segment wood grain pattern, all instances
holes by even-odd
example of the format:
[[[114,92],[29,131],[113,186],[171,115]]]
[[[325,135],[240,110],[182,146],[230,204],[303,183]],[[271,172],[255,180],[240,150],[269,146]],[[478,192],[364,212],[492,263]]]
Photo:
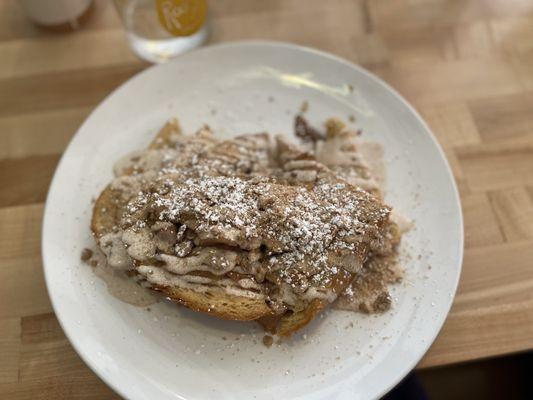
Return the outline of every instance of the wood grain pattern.
[[[402,93],[419,110],[434,131],[449,160],[460,189],[465,221],[465,260],[458,295],[441,333],[419,366],[428,367],[533,349],[533,112],[533,0],[435,0],[419,1],[397,0],[218,0],[209,2],[212,19],[211,42],[254,38],[290,41],[332,52],[367,67]],[[111,90],[148,65],[131,54],[120,22],[110,1],[98,0],[92,17],[81,31],[66,36],[43,32],[28,22],[17,0],[0,1],[0,209],[0,355],[0,398],[19,399],[109,399],[118,397],[84,365],[68,343],[53,313],[44,285],[40,252],[40,233],[44,198],[57,161],[78,126],[90,112]]]
[[[0,207],[0,280],[5,283],[1,291],[2,297],[0,304],[0,318],[9,317],[21,317],[44,313],[52,310],[45,286],[40,252],[41,224],[44,208],[42,204],[33,204],[16,207]]]
[[[92,110],[92,106],[87,107],[55,109],[42,112],[34,112],[27,114],[22,118],[18,115],[0,118],[0,130],[2,137],[2,145],[0,149],[0,160],[11,159],[23,159],[30,156],[56,155],[62,152],[77,129]]]
[[[37,111],[44,111],[65,108],[95,105],[114,89],[127,79],[141,70],[144,65],[136,62],[117,65],[88,68],[74,69],[68,73],[57,71],[40,74],[34,74],[24,77],[18,77],[11,79],[0,79],[0,117],[9,116],[16,114],[30,114]]]
[[[0,181],[11,189],[9,190],[3,190],[0,194],[0,207],[44,202],[49,184],[52,178],[53,172],[59,160],[60,155],[54,154],[43,156],[31,156],[23,158],[11,158],[0,161]]]

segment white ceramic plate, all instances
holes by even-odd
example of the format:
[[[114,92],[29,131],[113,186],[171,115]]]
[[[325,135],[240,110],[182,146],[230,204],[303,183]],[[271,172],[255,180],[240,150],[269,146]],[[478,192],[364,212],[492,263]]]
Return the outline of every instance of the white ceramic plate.
[[[463,244],[462,217],[456,188],[444,155],[423,120],[394,90],[361,68],[333,56],[297,46],[276,43],[246,42],[204,48],[140,73],[121,86],[99,105],[77,132],[59,164],[47,199],[43,233],[43,254],[47,286],[57,316],[68,338],[87,364],[118,393],[129,399],[366,399],[379,397],[391,388],[415,366],[435,338],[451,305],[460,273]],[[384,144],[388,168],[387,201],[415,220],[416,228],[405,236],[403,246],[411,255],[404,283],[394,287],[394,309],[382,315],[372,316],[340,311],[329,311],[289,342],[267,349],[261,344],[262,332],[254,323],[225,322],[162,302],[152,307],[150,312],[118,301],[107,293],[104,283],[95,278],[90,268],[80,262],[80,250],[94,245],[89,229],[91,201],[112,178],[111,167],[117,158],[130,151],[143,148],[169,117],[178,116],[188,133],[208,122],[215,132],[228,135],[262,131],[292,133],[293,118],[304,100],[309,102],[308,118],[316,124],[333,115],[347,119],[352,114],[366,137]]]

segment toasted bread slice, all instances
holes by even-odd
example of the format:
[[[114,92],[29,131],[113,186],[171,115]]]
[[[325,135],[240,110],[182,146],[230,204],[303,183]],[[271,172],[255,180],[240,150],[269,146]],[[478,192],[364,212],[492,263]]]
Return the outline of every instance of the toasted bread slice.
[[[288,142],[283,136],[276,137],[278,152],[279,163],[285,167],[284,179],[293,184],[306,185],[320,185],[316,182],[325,182],[333,184],[345,183],[337,175],[327,168],[324,168],[316,162],[313,155]],[[261,318],[258,322],[268,331],[283,336],[289,336],[313,320],[331,302],[315,298],[306,308],[297,312],[289,311],[282,315],[269,316]],[[347,289],[358,274],[358,270],[351,273],[341,270],[336,278],[331,282],[330,288],[336,298]],[[353,260],[354,264],[366,258],[366,251]],[[383,219],[378,228],[385,230],[387,226],[387,219]],[[370,199],[366,206],[369,207],[375,202]],[[318,140],[318,136],[313,136],[314,140]],[[337,148],[337,142],[332,150]],[[354,186],[351,190],[358,190]],[[365,208],[364,202],[360,205]]]
[[[228,294],[219,288],[213,287],[204,293],[199,292],[191,289],[158,285],[153,285],[152,289],[163,293],[171,300],[184,305],[193,310],[204,312],[223,319],[238,320],[255,320],[264,316],[272,315],[272,310],[268,307],[263,298],[254,298]],[[91,229],[99,245],[100,238],[115,231],[120,222],[121,214],[129,199],[123,197],[121,191],[114,188],[109,184],[102,192],[94,204],[91,225]],[[182,135],[178,121],[174,119],[165,124],[150,144],[148,149],[157,150],[177,146]],[[124,176],[134,173],[133,169],[123,171]],[[205,138],[208,134],[200,132],[200,136]],[[132,264],[131,271],[135,272],[136,266]]]
[[[188,281],[179,285],[174,284],[175,275],[158,279],[153,276],[166,273],[153,249],[151,255],[130,258],[125,264],[152,288],[165,294],[168,298],[195,310],[204,312],[221,318],[235,320],[257,320],[267,328],[276,330],[281,336],[287,336],[304,326],[341,293],[352,281],[357,268],[361,267],[366,257],[372,235],[377,235],[384,229],[388,219],[388,210],[377,200],[367,193],[340,180],[331,170],[316,162],[312,155],[298,150],[278,140],[279,158],[276,163],[282,167],[272,175],[274,180],[268,187],[274,199],[281,199],[282,203],[286,201],[297,211],[297,198],[303,190],[311,196],[322,196],[319,183],[330,188],[338,186],[346,189],[347,196],[338,198],[339,204],[330,204],[329,208],[342,207],[354,197],[361,210],[362,223],[376,228],[363,236],[358,233],[351,243],[356,247],[328,251],[327,258],[334,265],[343,266],[331,275],[331,280],[324,288],[330,293],[328,298],[312,298],[304,306],[298,305],[281,315],[269,303],[270,293],[266,286],[249,290],[243,287],[226,289],[220,277],[215,274],[193,270],[187,272]],[[185,188],[197,182],[199,188],[211,178],[226,174],[227,169],[231,170],[230,177],[247,176],[246,180],[271,169],[272,156],[266,151],[268,139],[267,135],[236,139],[239,143],[214,141],[207,128],[192,138],[182,136],[177,120],[165,125],[150,146],[147,153],[157,156],[157,151],[170,150],[175,151],[176,159],[171,160],[171,167],[193,163],[204,167],[202,178],[186,182]],[[219,203],[212,199],[202,204],[198,212],[180,219],[172,229],[182,226],[194,236],[196,246],[229,246],[234,253],[247,252],[265,244],[250,242],[244,248],[234,243],[233,232],[225,226],[213,237],[209,236],[211,228],[202,232],[202,223],[211,221],[213,214],[219,219]],[[132,198],[127,198],[115,183],[106,188],[95,203],[91,227],[100,246],[105,247],[110,235],[116,235],[117,227],[124,225],[123,216],[126,207]],[[131,174],[155,174],[164,164],[156,156],[142,161],[133,159],[118,171],[119,183],[128,185]],[[279,247],[267,237],[266,246],[281,258],[287,250]],[[284,205],[268,202],[268,208],[284,210]],[[213,162],[203,165],[202,155],[209,153]],[[125,240],[122,235],[117,241],[123,254]],[[186,149],[187,157],[181,161],[178,149]],[[144,230],[146,235],[156,235],[150,226]],[[243,227],[240,243],[247,235],[247,228]],[[270,274],[280,274],[279,278],[284,277],[284,271],[278,272],[274,271]],[[143,212],[142,203],[133,207]],[[304,257],[297,262],[304,265],[307,261]],[[342,268],[349,266],[355,270],[349,272]],[[281,221],[288,215],[280,213]],[[239,282],[240,277],[235,277],[234,282]],[[164,193],[159,201],[165,201]],[[260,209],[265,206],[253,204]],[[329,201],[326,196],[321,201]],[[178,189],[181,183],[175,182]],[[205,215],[208,219],[201,221]]]

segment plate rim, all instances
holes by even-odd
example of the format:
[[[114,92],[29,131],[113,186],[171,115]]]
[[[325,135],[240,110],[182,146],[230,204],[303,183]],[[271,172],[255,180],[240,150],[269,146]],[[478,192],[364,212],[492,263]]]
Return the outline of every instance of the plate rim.
[[[457,184],[448,160],[440,144],[430,127],[417,111],[396,89],[376,75],[363,67],[339,56],[322,50],[289,42],[270,40],[239,40],[212,44],[193,50],[176,57],[164,64],[154,64],[138,72],[123,82],[104,97],[78,127],[61,156],[49,186],[44,206],[41,235],[41,250],[42,266],[47,292],[55,315],[65,335],[76,352],[87,366],[110,388],[119,395],[129,399],[134,394],[128,388],[113,380],[97,365],[90,362],[85,349],[75,334],[69,327],[69,321],[58,313],[59,301],[52,292],[51,285],[51,266],[47,266],[46,228],[50,219],[50,198],[52,193],[58,190],[57,176],[65,161],[65,156],[71,148],[75,139],[90,119],[103,107],[106,102],[127,84],[166,64],[177,63],[184,57],[217,49],[241,47],[258,47],[281,48],[310,53],[316,56],[326,58],[356,70],[375,83],[381,86],[398,100],[417,120],[425,130],[443,161],[447,177],[450,181],[454,200],[457,210],[459,241],[458,245],[457,264],[458,272],[453,283],[453,290],[445,307],[445,312],[435,324],[435,333],[419,348],[423,349],[403,371],[377,394],[378,398],[384,395],[401,382],[416,366],[425,355],[441,331],[447,318],[456,295],[459,282],[461,277],[464,258],[464,220],[462,210],[462,205]],[[179,398],[185,399],[178,394]]]

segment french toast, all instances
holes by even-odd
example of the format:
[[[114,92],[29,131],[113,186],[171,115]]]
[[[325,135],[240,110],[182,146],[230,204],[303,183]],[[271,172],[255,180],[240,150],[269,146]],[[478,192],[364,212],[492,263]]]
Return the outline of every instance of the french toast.
[[[132,153],[116,164],[120,167],[115,169],[115,176],[124,177],[123,181],[115,185],[108,185],[94,203],[91,229],[99,246],[113,267],[126,269],[128,273],[135,274],[139,263],[129,257],[126,252],[122,251],[123,243],[112,234],[118,230],[122,213],[129,199],[124,196],[124,187],[130,183],[128,176],[148,173],[152,170],[159,170],[162,166],[162,160],[158,163],[141,160],[138,153]],[[197,311],[205,312],[221,318],[235,320],[253,320],[272,313],[263,300],[252,294],[244,296],[229,294],[222,296],[221,289],[214,286],[203,292],[184,287],[161,285],[155,285],[149,286],[155,290],[163,293],[170,299]],[[172,168],[190,163],[191,160],[203,151],[215,145],[211,132],[207,129],[202,129],[193,136],[185,138],[182,134],[178,121],[174,119],[165,124],[148,147],[148,159],[159,151],[170,149],[175,149],[177,153],[172,161]],[[180,154],[187,154],[187,159],[178,159]],[[112,252],[107,249],[118,249],[118,254]],[[107,244],[114,241],[115,246]],[[213,275],[206,271],[204,275]],[[148,179],[154,178],[150,175]]]
[[[340,146],[348,154],[351,150],[340,141],[334,145],[313,143],[315,152],[304,151],[279,136],[272,142],[268,134],[243,135],[230,140],[218,140],[206,126],[193,135],[184,135],[175,119],[166,124],[146,150],[132,154],[118,162],[114,170],[116,177],[104,190],[95,202],[91,227],[97,243],[112,267],[124,270],[144,285],[189,308],[229,320],[256,320],[269,331],[288,336],[305,325],[349,287],[361,271],[370,253],[395,245],[391,239],[396,230],[389,217],[390,209],[380,201],[380,192],[369,187],[364,190],[358,182],[349,182],[349,165],[357,170],[358,178],[365,176],[364,164],[355,162],[354,150],[344,161],[329,168],[314,155],[326,154]],[[330,128],[328,136],[341,136],[345,130]],[[323,145],[322,152],[315,149]]]
[[[383,162],[383,148],[377,143],[360,139],[361,131],[349,130],[343,122],[334,118],[328,120],[325,125],[326,131],[323,133],[311,126],[300,115],[295,118],[295,134],[306,144],[317,160],[326,165],[339,177],[352,184],[363,188],[379,199],[383,198],[383,184],[385,180],[385,172]],[[402,234],[410,230],[413,222],[393,209],[390,215],[385,233],[381,236],[382,240],[375,242],[362,269],[357,273],[351,283],[339,296],[334,306],[340,309],[372,313],[385,311],[391,307],[392,300],[389,291],[389,286],[394,283],[398,283],[403,278],[403,270],[399,263],[398,247]]]

